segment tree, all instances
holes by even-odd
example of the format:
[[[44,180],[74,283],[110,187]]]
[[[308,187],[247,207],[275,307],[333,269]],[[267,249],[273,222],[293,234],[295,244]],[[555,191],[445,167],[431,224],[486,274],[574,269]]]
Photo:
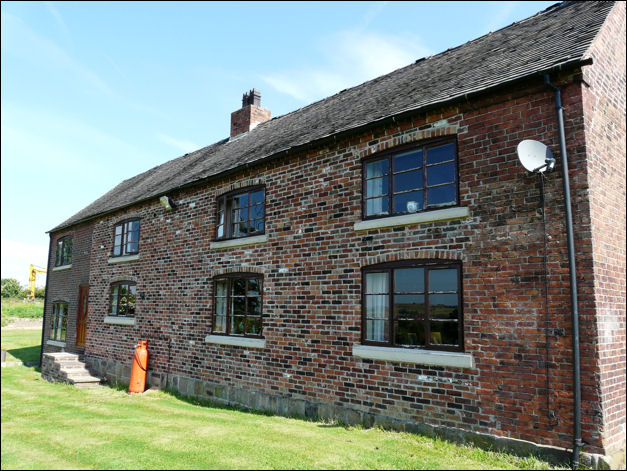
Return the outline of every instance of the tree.
[[[1,298],[17,298],[20,294],[23,289],[20,284],[16,279],[10,278],[2,278],[1,281]]]

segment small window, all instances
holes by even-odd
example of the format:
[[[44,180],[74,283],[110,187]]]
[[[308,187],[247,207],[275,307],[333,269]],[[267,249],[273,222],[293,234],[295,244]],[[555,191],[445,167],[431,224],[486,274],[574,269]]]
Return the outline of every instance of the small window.
[[[72,246],[73,240],[72,236],[67,236],[62,238],[57,241],[57,250],[56,257],[55,266],[61,266],[70,265],[72,262]]]
[[[265,187],[256,187],[226,194],[218,198],[217,230],[216,239],[231,239],[263,234],[265,230]]]
[[[368,158],[363,163],[363,219],[414,213],[458,204],[456,142],[449,139],[428,142],[417,146],[407,147]]]
[[[260,275],[239,273],[222,276],[214,279],[213,327],[212,332],[218,334],[251,337],[262,337],[262,286],[263,280]]]
[[[406,261],[397,263],[383,264],[367,267],[363,271],[362,342],[368,344],[386,346],[458,351],[463,350],[463,340],[461,286],[461,265],[457,263],[442,263],[435,261]]]
[[[132,220],[129,220],[116,225],[114,229],[113,257],[132,255],[138,253],[140,222],[137,218]]]
[[[133,317],[135,316],[136,296],[136,284],[132,282],[124,281],[111,284],[110,303],[109,316]]]
[[[66,341],[67,323],[67,319],[68,307],[67,303],[59,302],[53,304],[53,310],[51,318],[50,339],[57,341]]]

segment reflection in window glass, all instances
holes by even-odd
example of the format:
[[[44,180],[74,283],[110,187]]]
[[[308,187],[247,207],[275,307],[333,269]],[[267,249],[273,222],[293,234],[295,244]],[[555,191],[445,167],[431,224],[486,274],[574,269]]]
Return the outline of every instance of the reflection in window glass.
[[[257,275],[241,274],[215,279],[215,285],[213,324],[212,333],[258,337],[262,335],[262,278]]]
[[[245,237],[258,234],[263,233],[265,228],[265,189],[258,188],[252,191],[247,191],[221,196],[218,200],[217,228],[216,235],[217,239],[223,239]]]
[[[386,264],[381,268],[364,269],[363,315],[363,341],[382,345],[445,350],[462,350],[462,343],[459,271],[460,264],[439,265],[431,262],[412,261]]]
[[[426,209],[457,204],[457,175],[456,148],[454,143],[436,144],[427,142],[412,150],[397,152],[392,151],[374,160],[366,160],[363,165],[363,206],[366,217],[415,213]],[[390,198],[393,203],[390,209]]]

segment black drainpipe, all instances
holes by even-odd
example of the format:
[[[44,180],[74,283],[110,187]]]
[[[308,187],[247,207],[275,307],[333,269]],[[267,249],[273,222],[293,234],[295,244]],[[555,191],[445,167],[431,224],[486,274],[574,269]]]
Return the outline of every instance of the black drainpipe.
[[[46,321],[45,317],[47,302],[49,294],[48,288],[49,284],[50,274],[52,270],[50,264],[50,256],[52,244],[52,234],[50,234],[49,247],[46,278],[45,288],[44,307],[42,319],[42,330],[41,339],[40,358],[39,365],[41,370],[43,365],[42,362],[43,358],[44,342],[44,337]]]
[[[549,74],[544,74],[544,83],[554,90],[555,94],[559,136],[560,151],[562,158],[562,173],[565,209],[566,214],[570,283],[572,330],[573,368],[574,416],[573,447],[571,463],[572,469],[577,469],[579,462],[579,450],[584,444],[581,437],[581,377],[580,364],[578,304],[576,277],[575,252],[570,193],[567,153],[566,147],[563,114],[563,109],[561,97],[561,89],[550,82]]]

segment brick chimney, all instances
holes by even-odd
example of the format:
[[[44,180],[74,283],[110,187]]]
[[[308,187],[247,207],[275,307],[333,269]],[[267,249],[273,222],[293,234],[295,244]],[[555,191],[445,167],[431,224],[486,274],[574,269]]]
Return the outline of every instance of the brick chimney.
[[[260,101],[261,94],[256,88],[243,95],[242,102],[242,108],[236,111],[231,114],[231,128],[230,135],[231,139],[251,130],[259,124],[271,119],[271,111],[260,107]]]

